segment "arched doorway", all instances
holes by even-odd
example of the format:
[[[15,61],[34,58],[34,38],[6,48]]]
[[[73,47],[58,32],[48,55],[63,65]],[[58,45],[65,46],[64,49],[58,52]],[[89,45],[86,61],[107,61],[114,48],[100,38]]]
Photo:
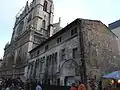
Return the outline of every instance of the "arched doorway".
[[[60,71],[60,76],[64,77],[64,81],[63,81],[65,86],[69,86],[73,83],[75,83],[76,79],[75,81],[76,76],[79,76],[80,78],[79,73],[79,66],[76,61],[75,61],[71,59],[70,60],[66,60],[61,66]]]

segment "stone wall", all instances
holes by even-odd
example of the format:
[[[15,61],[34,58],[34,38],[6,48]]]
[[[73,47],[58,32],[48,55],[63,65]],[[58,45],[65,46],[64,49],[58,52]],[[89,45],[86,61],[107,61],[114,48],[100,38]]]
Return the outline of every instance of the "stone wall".
[[[88,80],[95,79],[95,83],[99,84],[98,83],[99,81],[102,76],[103,75],[107,73],[109,73],[115,70],[119,70],[120,66],[119,58],[120,58],[118,54],[118,48],[117,44],[116,37],[104,24],[99,21],[86,20],[82,22],[84,38],[85,55],[85,59],[86,63]]]
[[[48,0],[46,0],[48,2],[47,11],[44,11],[43,9],[45,0],[34,0],[29,5],[27,1],[25,8],[16,16],[16,18],[15,25],[13,29],[13,32],[10,44],[9,46],[8,44],[6,49],[5,47],[4,60],[5,65],[2,65],[6,67],[6,70],[10,68],[13,69],[12,66],[14,64],[15,64],[17,69],[19,69],[15,71],[18,72],[23,72],[24,67],[26,64],[29,57],[28,52],[35,47],[41,43],[46,37],[49,32],[48,30],[49,30],[48,26],[53,23],[53,2]],[[45,26],[43,29],[43,20],[45,20]],[[4,73],[4,70],[3,71]]]
[[[86,20],[82,19],[82,28],[79,30],[82,30],[83,36],[83,42],[85,50],[84,52],[87,71],[87,78],[89,83],[89,80],[94,79],[96,80],[96,83],[98,83],[103,74],[114,71],[119,69],[119,62],[118,47],[116,41],[116,37],[104,24],[99,21],[90,20]],[[68,81],[74,79],[78,76],[79,78],[78,80],[80,80],[80,69],[81,70],[79,66],[81,65],[80,49],[80,45],[79,38],[80,37],[82,36],[78,36],[79,29],[77,25],[73,23],[73,27],[71,24],[70,28],[63,28],[68,30],[47,41],[43,44],[37,48],[33,50],[30,54],[32,56],[29,62],[31,64],[36,61],[39,60],[39,63],[42,57],[46,57],[44,59],[44,66],[41,68],[44,68],[44,71],[41,76],[40,74],[35,72],[38,78],[39,75],[41,79],[42,77],[43,79],[45,71],[47,67],[46,65],[47,61],[47,56],[51,56],[53,54],[57,52],[57,66],[55,70],[57,78],[55,78],[56,80],[60,78],[60,83],[61,85],[65,85],[65,81],[67,76]],[[76,59],[73,58],[73,48],[78,48],[78,52],[77,54],[78,58]],[[76,26],[77,28],[77,34],[72,36],[71,37],[71,32]],[[65,50],[65,59],[61,59],[61,56],[63,52],[61,52],[64,48]],[[49,65],[48,74],[51,75],[51,72],[52,64],[47,64]],[[62,39],[60,43],[57,43],[57,40],[60,36]],[[40,70],[35,67],[35,64],[32,65],[34,67],[33,71],[36,70]],[[45,49],[46,45],[48,45],[48,49],[46,51]],[[39,54],[37,53],[39,50]],[[79,70],[78,72],[76,71]],[[74,77],[69,77],[72,76]],[[77,66],[77,70],[76,68]]]
[[[78,26],[75,25],[68,29],[64,32],[55,37],[44,44],[40,47],[34,50],[30,53],[32,57],[29,61],[30,65],[31,65],[30,67],[34,66],[33,68],[35,68],[35,63],[34,65],[33,62],[36,62],[38,59],[38,62],[42,62],[41,61],[44,56],[44,61],[43,59],[44,65],[40,68],[43,68],[43,70],[44,71],[40,72],[37,66],[36,69],[34,69],[32,70],[34,74],[34,71],[35,70],[38,72],[35,72],[36,74],[36,78],[42,81],[41,79],[45,79],[44,75],[47,68],[48,70],[48,72],[47,72],[50,79],[52,79],[52,67],[54,67],[54,81],[50,83],[53,84],[57,85],[55,84],[57,84],[57,79],[60,79],[60,85],[64,85],[65,83],[65,78],[71,76],[72,76],[73,81],[75,78],[75,76],[79,76],[79,72],[77,72],[77,70],[79,67],[79,61],[80,59],[79,54],[77,51],[77,56],[79,56],[75,59],[73,59],[73,49],[76,48],[77,48],[78,52],[79,50],[79,43],[78,36],[77,32],[76,34],[72,36],[71,34],[71,30],[72,30]],[[47,59],[47,57],[52,55],[54,54],[57,53],[56,63],[54,63],[54,59],[52,59],[52,61]],[[61,42],[57,43],[57,39],[60,38],[61,36]],[[48,45],[48,49],[46,50],[45,51],[45,46]],[[48,66],[45,64],[47,64],[47,60],[49,61]],[[64,58],[62,58],[63,52],[64,54]],[[64,49],[64,52],[61,51]],[[39,51],[39,54],[36,53]],[[29,70],[30,73],[32,71],[30,70]]]

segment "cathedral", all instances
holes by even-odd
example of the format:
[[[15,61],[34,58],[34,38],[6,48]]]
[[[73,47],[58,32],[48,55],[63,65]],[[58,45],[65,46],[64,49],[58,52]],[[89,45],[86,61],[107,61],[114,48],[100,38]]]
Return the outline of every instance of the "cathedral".
[[[29,53],[27,53],[37,46],[47,39],[52,35],[51,32],[56,32],[52,30],[54,29],[52,28],[59,28],[59,26],[60,22],[53,24],[53,1],[51,0],[34,0],[29,4],[27,0],[26,5],[16,16],[16,19],[15,24],[13,30],[11,41],[10,43],[7,43],[4,49],[5,50],[3,59],[4,61],[3,65],[3,69],[8,70],[4,73],[8,73],[6,75],[6,77],[9,77],[13,75],[13,74],[19,76],[24,75],[24,70],[28,62],[29,58]],[[14,67],[14,72],[13,70]]]
[[[30,4],[27,2],[25,7],[26,8],[22,9],[22,13],[18,13],[16,17],[16,21],[14,26],[12,35],[11,42],[6,44],[5,48],[2,66],[0,70],[0,76],[3,77],[7,78],[11,77],[13,78],[20,77],[24,77],[27,81],[27,79],[31,79],[39,81],[43,84],[58,85],[64,86],[64,85],[68,86],[72,83],[80,80],[87,84],[90,88],[89,82],[94,79],[96,81],[95,82],[99,83],[102,76],[103,75],[107,73],[111,72],[115,70],[119,70],[120,67],[118,46],[116,40],[117,36],[104,24],[101,21],[97,20],[92,20],[79,18],[75,20],[63,28],[60,27],[60,19],[58,23],[53,23],[53,17],[54,9],[53,0],[33,0]]]

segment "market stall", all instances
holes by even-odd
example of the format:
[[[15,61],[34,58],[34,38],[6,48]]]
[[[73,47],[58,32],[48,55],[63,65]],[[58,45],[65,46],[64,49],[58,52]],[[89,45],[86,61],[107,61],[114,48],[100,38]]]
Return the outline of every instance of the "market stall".
[[[106,84],[106,87],[104,87],[108,89],[106,90],[120,90],[120,71],[115,71],[109,74],[105,74],[103,77],[103,84]],[[104,82],[108,81],[107,82],[107,83]]]

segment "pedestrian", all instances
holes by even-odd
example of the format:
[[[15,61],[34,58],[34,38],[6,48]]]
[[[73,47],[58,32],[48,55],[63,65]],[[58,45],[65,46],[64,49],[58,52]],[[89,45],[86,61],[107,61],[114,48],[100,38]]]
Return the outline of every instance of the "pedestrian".
[[[76,83],[72,83],[70,90],[78,90],[75,84]]]
[[[86,90],[86,88],[84,84],[80,81],[79,82],[78,90]]]
[[[40,86],[40,82],[38,82],[36,88],[36,90],[42,90],[42,87]]]

